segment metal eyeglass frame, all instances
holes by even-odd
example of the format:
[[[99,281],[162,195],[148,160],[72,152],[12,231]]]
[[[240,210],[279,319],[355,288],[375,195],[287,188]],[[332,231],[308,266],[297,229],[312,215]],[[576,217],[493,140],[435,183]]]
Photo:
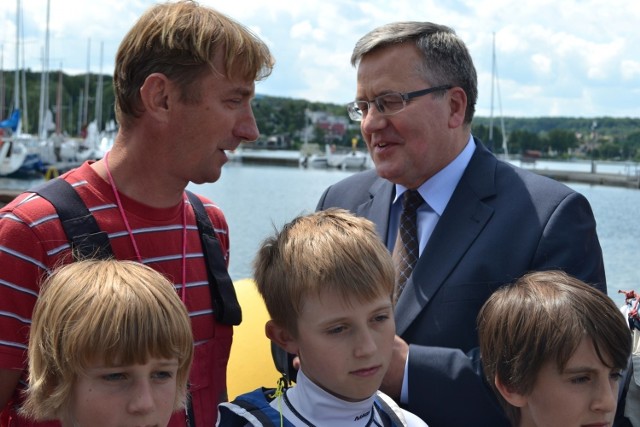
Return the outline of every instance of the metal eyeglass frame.
[[[347,104],[347,109],[350,119],[357,121],[362,121],[365,115],[364,110],[358,106],[366,103],[367,112],[370,108],[372,103],[374,104],[379,112],[384,115],[393,115],[405,109],[408,101],[414,98],[422,96],[442,90],[448,90],[452,88],[452,85],[443,85],[406,93],[394,92],[387,93],[379,96],[370,101],[366,100],[359,100],[351,102]],[[399,95],[402,100],[402,106],[400,109],[392,111],[385,111],[385,108],[381,102],[384,97],[388,97],[390,95],[395,96]]]

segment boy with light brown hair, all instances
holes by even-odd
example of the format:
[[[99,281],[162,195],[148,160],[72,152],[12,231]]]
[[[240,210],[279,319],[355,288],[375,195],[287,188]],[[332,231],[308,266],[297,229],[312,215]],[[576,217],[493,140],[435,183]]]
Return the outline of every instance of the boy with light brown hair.
[[[171,283],[160,273],[142,264],[130,261],[102,260],[86,260],[69,264],[54,272],[45,282],[35,307],[29,342],[29,383],[22,412],[27,416],[39,421],[59,419],[64,427],[80,427],[116,425],[151,425],[166,426],[173,412],[186,406],[188,376],[193,354],[193,340],[188,313]]]
[[[390,362],[395,335],[394,306],[395,272],[390,254],[377,235],[373,223],[364,218],[356,217],[344,210],[331,209],[296,218],[263,242],[254,263],[256,284],[271,317],[265,327],[266,335],[283,349],[299,358],[300,364],[295,386],[284,390],[260,389],[241,395],[232,402],[219,404],[219,426],[251,425],[318,426],[348,425],[354,427],[373,425],[426,426],[418,417],[401,409],[387,396],[377,391]]]
[[[478,315],[478,329],[482,361],[486,379],[492,387],[514,427],[536,427],[611,426],[614,419],[622,373],[628,365],[631,348],[631,336],[625,320],[613,301],[604,293],[561,271],[542,271],[526,274],[515,282],[494,292],[484,305]]]

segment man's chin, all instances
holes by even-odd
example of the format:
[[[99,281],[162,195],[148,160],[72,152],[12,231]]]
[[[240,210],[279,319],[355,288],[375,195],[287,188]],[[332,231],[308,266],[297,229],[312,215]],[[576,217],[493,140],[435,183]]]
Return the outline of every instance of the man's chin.
[[[378,176],[384,179],[394,182],[394,179],[397,175],[390,164],[386,162],[374,162],[376,172]]]
[[[213,183],[217,182],[220,179],[221,175],[221,169],[216,172],[213,171],[205,176],[195,178],[190,181],[191,182],[198,185],[202,184]]]

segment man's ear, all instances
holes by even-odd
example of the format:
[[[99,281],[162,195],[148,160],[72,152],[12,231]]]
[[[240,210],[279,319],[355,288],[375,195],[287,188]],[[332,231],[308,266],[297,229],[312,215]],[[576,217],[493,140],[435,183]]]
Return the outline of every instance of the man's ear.
[[[449,128],[457,128],[463,125],[466,112],[467,102],[467,96],[463,89],[459,87],[454,87],[448,90],[449,96],[449,105],[450,109],[449,122]]]
[[[513,406],[520,408],[526,406],[527,402],[527,396],[513,390],[511,386],[505,385],[496,374],[494,381],[496,387],[499,392],[506,401]]]
[[[279,346],[289,353],[294,354],[298,354],[298,342],[289,331],[272,320],[269,320],[265,325],[265,333],[268,338],[274,342]]]
[[[140,89],[140,96],[142,105],[146,113],[153,116],[158,120],[164,121],[169,109],[169,98],[172,85],[168,78],[163,73],[151,73],[145,80]]]

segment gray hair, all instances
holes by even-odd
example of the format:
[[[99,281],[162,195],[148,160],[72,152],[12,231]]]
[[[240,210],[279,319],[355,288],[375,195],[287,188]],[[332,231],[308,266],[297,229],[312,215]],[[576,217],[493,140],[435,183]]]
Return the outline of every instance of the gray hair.
[[[393,45],[398,45],[412,40],[425,59],[421,70],[429,83],[434,86],[449,84],[460,87],[464,90],[467,96],[467,105],[465,113],[465,123],[470,124],[473,118],[478,94],[477,83],[477,74],[471,57],[465,44],[450,27],[429,22],[396,22],[381,26],[369,32],[356,43],[351,58],[352,65],[357,66],[364,56],[376,50]]]

